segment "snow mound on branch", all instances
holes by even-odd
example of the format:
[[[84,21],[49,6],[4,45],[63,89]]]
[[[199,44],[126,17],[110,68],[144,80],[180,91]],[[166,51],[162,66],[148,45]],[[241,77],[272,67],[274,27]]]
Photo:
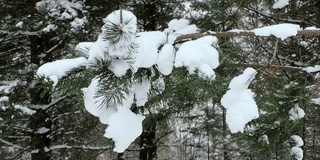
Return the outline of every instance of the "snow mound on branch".
[[[288,5],[289,5],[289,0],[276,0],[276,3],[271,7],[274,9],[280,9]]]
[[[303,140],[300,136],[296,135],[292,135],[290,138],[294,141],[295,145],[295,146],[291,148],[291,154],[298,160],[302,160],[303,158],[303,149],[302,151],[301,146],[305,145],[304,144]]]
[[[283,40],[291,36],[295,36],[300,29],[300,26],[295,24],[283,23],[285,24],[280,24],[268,26],[260,28],[258,28],[251,31],[255,33],[255,35],[260,36],[268,36],[273,35],[282,40]]]
[[[168,75],[172,72],[173,66],[175,55],[175,51],[174,47],[170,44],[165,44],[162,48],[159,54],[158,53],[157,62],[157,66],[159,71],[164,75]]]
[[[109,110],[106,109],[110,107],[102,106],[103,95],[98,97],[96,96],[96,92],[97,92],[99,88],[98,89],[99,83],[99,79],[95,78],[91,80],[91,82],[87,89],[86,88],[86,92],[84,96],[84,102],[86,110],[93,115],[98,117]]]
[[[136,101],[136,105],[139,106],[144,106],[148,99],[148,94],[151,87],[151,83],[150,80],[146,79],[143,79],[141,83],[136,82],[136,83],[133,84],[133,89]]]
[[[137,44],[139,45],[138,50],[135,61],[135,67],[138,68],[149,68],[153,65],[157,63],[158,53],[158,47],[166,42],[166,37],[164,33],[159,31],[154,31],[150,32],[142,32],[137,34]]]
[[[189,25],[189,20],[185,19],[178,19],[180,20],[176,19],[171,20],[168,24],[169,29],[171,29],[173,31],[177,31],[186,27]]]
[[[142,131],[142,121],[143,121],[145,117],[141,115],[137,115],[132,112],[129,108],[125,107],[118,107],[118,112],[115,113],[110,116],[109,121],[109,127],[105,130],[105,134],[104,136],[108,138],[112,138],[115,143],[115,146],[114,151],[120,153],[124,152],[128,147],[137,137],[141,135]]]
[[[295,146],[291,148],[291,153],[294,157],[295,156],[296,159],[298,160],[302,160],[303,158],[303,151],[300,147],[296,146]]]
[[[320,71],[320,65],[314,65],[316,66],[312,67],[311,66],[303,68],[303,70],[307,72],[307,73],[311,73]]]
[[[194,74],[195,70],[199,70],[200,72],[206,76],[210,77],[214,74],[213,70],[209,72],[208,73],[208,68],[209,66],[212,70],[218,67],[219,63],[219,54],[216,48],[212,47],[213,44],[217,43],[217,38],[212,36],[207,36],[194,40],[183,43],[179,49],[176,54],[176,57],[174,65],[176,67],[181,67],[185,66],[188,70],[190,74]]]
[[[80,42],[75,48],[75,50],[80,52],[82,53],[87,57],[89,56],[89,52],[91,47],[94,43],[95,42]]]
[[[296,104],[295,104],[293,108],[289,110],[289,118],[294,121],[297,120],[298,120],[304,117],[305,115],[305,113],[303,109],[298,106],[300,105]]]
[[[135,34],[137,30],[137,19],[135,15],[132,12],[124,10],[118,10],[113,12],[106,17],[104,21],[105,23],[105,25],[114,25],[114,24],[118,26],[122,31],[127,33],[130,34]]]
[[[299,147],[304,145],[304,143],[301,137],[297,135],[292,135],[290,138],[295,142],[295,146],[299,146]]]
[[[58,83],[58,79],[62,78],[64,76],[69,72],[76,68],[78,68],[86,65],[87,63],[87,59],[83,57],[77,57],[79,58],[67,59],[59,60],[43,64],[43,65],[38,68],[37,73],[38,76],[43,76],[49,78],[54,82],[53,85],[54,87]]]
[[[243,132],[245,125],[250,121],[259,117],[259,114],[257,106],[255,100],[253,99],[254,95],[254,94],[248,87],[256,74],[256,70],[252,68],[247,68],[242,74],[232,79],[229,85],[229,90],[224,95],[221,100],[221,105],[227,109],[226,116],[226,121],[231,132],[233,133],[240,132],[238,131]]]

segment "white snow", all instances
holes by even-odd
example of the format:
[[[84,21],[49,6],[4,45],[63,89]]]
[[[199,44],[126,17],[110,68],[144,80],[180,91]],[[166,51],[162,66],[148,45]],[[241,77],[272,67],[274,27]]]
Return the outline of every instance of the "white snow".
[[[314,27],[307,27],[303,30],[320,30],[320,28]]]
[[[187,68],[190,74],[194,74],[195,70],[199,70],[202,74],[205,74],[205,76],[212,77],[214,72],[209,72],[208,70],[208,66],[212,69],[214,69],[218,67],[219,63],[219,54],[216,48],[212,47],[213,44],[217,43],[217,38],[212,36],[206,36],[195,40],[189,41],[182,44],[178,50],[176,54],[176,57],[174,65],[176,67],[183,67],[183,66]]]
[[[97,60],[108,60],[109,58],[106,53],[107,51],[108,46],[109,48],[109,43],[107,41],[103,40],[103,36],[99,36],[99,37],[96,42],[95,42],[91,45],[90,45],[88,53],[88,63],[92,63],[93,64],[97,63]]]
[[[89,57],[89,53],[91,46],[95,43],[93,42],[82,42],[76,45],[78,46],[75,47],[75,51],[76,50],[84,54],[85,56]]]
[[[87,89],[84,97],[85,107],[88,112],[95,116],[100,117],[100,115],[104,114],[106,115],[110,115],[105,113],[111,111],[112,113],[112,110],[108,110],[107,108],[111,107],[109,106],[103,106],[102,103],[103,98],[102,96],[98,97],[96,96],[96,92],[97,92],[99,88],[98,89],[99,83],[99,79],[95,78],[96,79],[93,79]]]
[[[247,68],[242,74],[232,79],[229,85],[229,89],[223,97],[222,96],[221,102],[222,106],[226,108],[227,109],[226,116],[226,121],[231,132],[234,133],[239,132],[243,132],[244,130],[245,125],[250,121],[259,117],[259,114],[258,109],[256,103],[254,99],[254,94],[248,87],[254,78],[256,74],[256,70],[252,68]]]
[[[75,32],[83,28],[88,21],[86,17],[82,17],[84,18],[76,18],[71,22],[70,22],[72,30],[71,28],[72,33],[73,32]]]
[[[147,79],[143,79],[141,83],[137,82],[133,84],[133,89],[136,101],[136,105],[139,106],[144,106],[148,99],[148,94],[151,87],[151,85],[150,80]]]
[[[46,63],[39,67],[37,71],[37,75],[39,76],[43,76],[49,78],[54,82],[53,85],[54,87],[58,83],[58,79],[62,78],[63,76],[67,75],[67,73],[74,69],[79,67],[84,66],[87,64],[87,59],[83,57],[77,57],[79,58],[67,59],[59,60],[51,62]]]
[[[18,22],[15,26],[15,27],[22,28],[23,28],[24,23],[22,21]]]
[[[171,20],[168,24],[169,29],[173,31],[177,31],[186,27],[189,25],[189,20],[185,19],[178,19],[180,20],[176,19],[172,19],[174,20]]]
[[[173,66],[175,55],[175,51],[174,47],[170,44],[165,44],[162,48],[158,55],[157,60],[157,66],[159,71],[164,75],[169,75],[171,72],[173,68]]]
[[[274,9],[280,9],[288,5],[289,5],[289,0],[276,0],[276,3],[273,3],[275,4],[271,7]]]
[[[46,132],[50,131],[50,129],[45,127],[42,127],[38,129],[36,133],[41,134],[48,133]]]
[[[139,45],[138,50],[138,52],[135,61],[135,66],[138,68],[148,68],[157,63],[158,53],[158,47],[166,42],[166,37],[165,33],[158,31],[154,31],[150,32],[142,32],[138,33],[137,44]]]
[[[131,44],[135,43],[135,39],[137,28],[137,19],[135,15],[131,12],[124,10],[117,10],[108,15],[105,20],[105,24],[102,28],[103,32],[106,32],[105,34],[109,34],[107,33],[109,30],[107,29],[111,27],[109,26],[114,26],[115,24],[117,28],[123,32],[123,34],[119,37],[119,41],[117,43],[109,45],[108,52],[109,56],[113,57],[122,58],[126,58],[130,56],[130,53],[128,49]],[[130,41],[126,40],[130,38]]]
[[[320,71],[320,65],[314,65],[316,66],[312,67],[311,66],[303,68],[303,70],[307,72],[307,73],[311,73]]]
[[[300,147],[304,145],[304,143],[301,137],[297,135],[292,135],[291,138],[295,143],[295,146],[299,146]]]
[[[145,117],[141,115],[137,114],[139,115],[134,114],[131,110],[126,107],[118,107],[118,112],[115,113],[110,116],[109,121],[109,125],[105,132],[104,136],[108,138],[112,138],[115,143],[115,146],[114,151],[120,153],[124,152],[128,147],[137,137],[141,135],[142,131],[142,121],[143,121]]]
[[[289,116],[290,120],[294,120],[292,121],[297,120],[303,118],[305,115],[305,113],[303,109],[298,106],[300,105],[296,104],[295,104],[293,108],[289,110]]]
[[[273,35],[283,40],[291,36],[295,36],[300,29],[300,26],[295,24],[283,23],[285,24],[280,24],[268,26],[260,28],[258,28],[251,31],[255,33],[255,35],[260,36],[268,36]]]
[[[18,105],[14,105],[14,108],[23,111],[21,112],[27,115],[34,115],[32,114],[36,113],[36,111],[24,106]]]
[[[300,147],[296,146],[295,146],[291,148],[291,153],[294,157],[295,156],[296,159],[298,160],[302,160],[303,158],[303,151]]]
[[[48,25],[44,28],[41,30],[44,32],[48,32],[55,31],[58,27],[57,26],[53,24],[50,24]]]
[[[13,81],[3,81],[1,82],[5,85],[1,86],[0,87],[0,92],[3,92],[7,94],[11,93],[14,87],[18,85],[19,80],[15,80]]]
[[[9,101],[9,97],[7,96],[3,96],[1,97],[0,98],[0,102],[5,102]]]
[[[315,104],[320,105],[320,97],[316,98],[313,98],[312,97],[311,102]]]

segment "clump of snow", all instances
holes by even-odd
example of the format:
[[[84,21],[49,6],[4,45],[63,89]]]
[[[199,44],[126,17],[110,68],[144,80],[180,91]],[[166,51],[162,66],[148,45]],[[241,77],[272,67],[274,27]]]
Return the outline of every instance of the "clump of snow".
[[[320,30],[320,28],[312,27],[307,27],[303,30]]]
[[[316,98],[313,98],[312,97],[311,102],[315,104],[320,105],[320,97]]]
[[[59,60],[55,61],[46,63],[39,67],[37,71],[37,75],[39,76],[43,76],[49,78],[54,82],[53,85],[54,87],[58,83],[58,79],[63,77],[63,76],[67,75],[67,73],[76,68],[78,68],[87,64],[87,59],[83,57],[78,57],[80,58],[68,59]]]
[[[294,143],[295,146],[291,148],[291,154],[298,160],[302,160],[303,158],[303,149],[302,151],[301,146],[305,145],[304,144],[303,140],[300,136],[296,135],[292,135],[290,138],[294,141],[295,145]]]
[[[167,43],[173,44],[176,38],[179,36],[186,34],[197,33],[199,32],[199,28],[196,27],[196,25],[189,25],[190,22],[189,21],[185,19],[181,19],[177,20],[178,19],[174,19],[170,21],[168,25],[168,28],[164,30],[164,32],[167,36]]]
[[[140,68],[148,68],[157,63],[158,53],[158,47],[166,42],[166,36],[163,32],[157,31],[154,31],[150,32],[144,32],[138,33],[137,43],[139,46],[137,50],[138,51],[135,60],[135,67]]]
[[[170,44],[165,44],[162,48],[158,55],[157,60],[157,66],[159,71],[164,75],[169,75],[171,72],[173,68],[173,66],[175,55],[175,51],[174,47]]]
[[[89,52],[91,47],[94,43],[95,42],[82,42],[76,45],[78,46],[75,47],[75,51],[76,50],[82,53],[87,57],[89,56]]]
[[[292,135],[290,138],[294,141],[295,145],[295,146],[299,146],[299,147],[304,145],[304,143],[301,137],[297,135]]]
[[[9,101],[9,97],[7,96],[2,96],[4,97],[0,97],[0,102],[5,102]]]
[[[141,115],[137,115],[132,112],[129,108],[125,107],[119,107],[117,112],[111,115],[109,119],[109,126],[106,130],[104,136],[108,138],[112,138],[115,143],[115,146],[114,151],[120,153],[124,152],[128,147],[137,137],[141,135],[142,131],[142,121],[143,121],[145,117]]]
[[[75,32],[83,28],[88,21],[86,17],[82,17],[84,18],[75,18],[71,23],[70,21],[71,27],[71,31],[74,32]]]
[[[42,127],[38,129],[36,133],[41,134],[48,133],[46,132],[50,131],[50,129],[45,127]]]
[[[1,86],[0,87],[0,92],[3,92],[7,94],[11,93],[14,87],[18,85],[19,80],[15,80],[13,81],[3,81],[1,82],[5,85]]]
[[[114,57],[121,58],[125,58],[130,57],[130,45],[132,45],[135,43],[135,39],[137,28],[137,19],[135,15],[131,12],[124,10],[117,10],[108,15],[105,20],[105,24],[102,28],[103,32],[105,32],[105,34],[109,34],[110,30],[112,27],[116,27],[122,32],[123,32],[119,38],[118,42],[109,46],[108,51],[109,56]]]
[[[21,21],[19,22],[14,26],[18,28],[23,28],[24,23]]]
[[[84,6],[83,2],[79,1],[71,1],[71,2],[67,0],[54,0],[56,1],[48,0],[42,0],[36,3],[36,9],[39,11],[44,11],[48,12],[49,16],[55,18],[63,20],[68,20],[76,17],[77,15],[78,17],[78,11],[83,11]]]
[[[14,105],[14,108],[23,111],[21,112],[27,115],[34,115],[32,114],[36,113],[36,111],[31,109],[30,108],[19,105]]]
[[[229,90],[224,95],[221,100],[221,105],[227,109],[226,116],[226,121],[231,132],[234,133],[239,132],[243,132],[245,125],[250,121],[259,117],[259,114],[258,109],[256,103],[254,99],[254,94],[248,87],[254,78],[256,74],[257,73],[255,69],[251,68],[247,68],[242,74],[232,79],[229,85]]]
[[[271,7],[274,9],[280,9],[288,5],[289,5],[289,0],[276,0],[276,3]]]
[[[295,146],[291,148],[291,153],[294,157],[295,156],[296,159],[298,160],[302,160],[303,158],[303,151],[300,147],[296,146]]]
[[[212,47],[213,44],[217,43],[217,38],[212,36],[206,36],[195,40],[189,41],[182,44],[176,54],[176,57],[174,65],[176,67],[183,67],[183,66],[187,68],[190,74],[192,74],[197,70],[198,70],[205,76],[210,77],[214,76],[214,74],[213,69],[217,68],[219,64],[219,54],[216,48]],[[209,66],[212,70],[212,72],[208,70]]]
[[[295,104],[293,108],[289,110],[289,118],[294,121],[297,120],[298,120],[304,117],[305,115],[305,113],[303,109],[298,106],[300,105],[296,104]]]
[[[307,73],[311,73],[320,71],[320,65],[314,65],[316,66],[312,67],[311,66],[303,68],[303,70],[307,72]]]
[[[174,20],[171,20],[168,24],[169,29],[173,29],[171,30],[176,31],[186,27],[189,25],[189,20],[185,19],[178,19],[180,20],[176,19],[172,19]]]
[[[268,26],[260,28],[258,28],[251,31],[255,33],[255,35],[260,36],[268,36],[273,35],[283,40],[291,36],[295,36],[300,29],[300,26],[295,24],[283,23],[285,24],[280,24]]]
[[[141,83],[137,82],[134,84],[133,85],[133,89],[136,101],[136,105],[139,106],[144,106],[148,99],[148,94],[151,87],[151,85],[150,80],[146,79],[143,79]]]
[[[53,24],[50,24],[41,30],[44,32],[48,32],[55,31],[58,27],[57,26]]]

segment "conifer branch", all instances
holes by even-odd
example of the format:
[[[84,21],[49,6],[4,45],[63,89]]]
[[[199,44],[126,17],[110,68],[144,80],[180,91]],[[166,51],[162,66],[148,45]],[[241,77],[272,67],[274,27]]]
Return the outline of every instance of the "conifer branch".
[[[219,38],[224,37],[238,37],[242,36],[247,37],[252,37],[256,36],[259,37],[254,32],[250,31],[247,31],[243,30],[245,31],[240,31],[234,32],[236,31],[217,32],[212,32],[196,33],[188,34],[180,36],[176,38],[175,43],[177,43],[186,39],[195,39],[210,35],[215,36]],[[316,37],[320,37],[320,30],[299,30],[296,35],[297,36],[301,36]]]

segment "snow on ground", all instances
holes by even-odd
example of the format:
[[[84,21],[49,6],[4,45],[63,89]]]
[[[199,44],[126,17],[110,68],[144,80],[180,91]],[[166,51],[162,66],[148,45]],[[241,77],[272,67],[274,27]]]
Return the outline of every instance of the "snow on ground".
[[[276,0],[276,3],[273,3],[275,4],[271,7],[274,9],[280,9],[288,5],[289,5],[289,0]]]
[[[298,120],[304,117],[305,115],[305,113],[303,109],[298,106],[300,105],[296,104],[295,104],[293,108],[289,110],[289,118],[294,121],[297,120]]]
[[[226,116],[226,121],[231,132],[234,133],[239,132],[243,132],[245,125],[250,121],[259,117],[259,114],[258,109],[256,103],[254,99],[254,94],[248,87],[254,78],[256,74],[257,73],[255,69],[251,68],[247,68],[242,74],[232,79],[229,85],[229,90],[224,95],[221,100],[221,105],[227,109]]]
[[[55,61],[46,63],[39,67],[37,71],[37,75],[39,76],[43,76],[49,78],[54,82],[53,85],[54,87],[58,83],[58,79],[62,78],[63,76],[67,75],[67,73],[74,69],[79,67],[84,66],[87,64],[87,59],[83,57],[78,57],[80,58],[68,59],[59,60]]]
[[[300,26],[295,24],[283,23],[285,24],[280,24],[268,26],[260,28],[254,29],[251,31],[253,32],[258,36],[268,36],[273,35],[283,40],[291,36],[295,36],[300,29]]]

